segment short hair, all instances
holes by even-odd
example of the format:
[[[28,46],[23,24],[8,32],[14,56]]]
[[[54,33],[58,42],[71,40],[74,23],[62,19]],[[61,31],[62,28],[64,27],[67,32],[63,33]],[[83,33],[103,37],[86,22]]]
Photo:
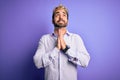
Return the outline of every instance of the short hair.
[[[52,16],[52,20],[54,20],[54,16],[56,11],[60,9],[66,10],[65,11],[67,15],[67,20],[69,16],[68,11],[68,9],[64,6],[61,4],[60,5],[54,8]]]

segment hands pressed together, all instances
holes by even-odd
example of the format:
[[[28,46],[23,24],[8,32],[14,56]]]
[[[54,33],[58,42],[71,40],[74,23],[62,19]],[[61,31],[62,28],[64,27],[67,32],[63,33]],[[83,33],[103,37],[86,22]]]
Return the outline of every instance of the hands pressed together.
[[[57,46],[56,47],[60,50],[64,50],[66,48],[66,44],[63,38],[65,33],[65,30],[59,29],[57,33],[58,33],[57,44]]]

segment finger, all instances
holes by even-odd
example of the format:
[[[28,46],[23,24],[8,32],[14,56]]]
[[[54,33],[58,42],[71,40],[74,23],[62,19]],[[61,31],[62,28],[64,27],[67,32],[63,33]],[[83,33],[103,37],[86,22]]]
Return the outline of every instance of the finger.
[[[58,37],[58,42],[57,40],[58,43],[57,44],[59,49],[61,49],[60,39]]]

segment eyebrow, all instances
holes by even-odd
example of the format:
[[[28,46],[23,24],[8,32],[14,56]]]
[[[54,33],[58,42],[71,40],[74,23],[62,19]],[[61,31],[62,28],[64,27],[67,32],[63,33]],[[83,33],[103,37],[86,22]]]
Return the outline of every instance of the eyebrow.
[[[55,12],[55,14],[61,13],[59,12]],[[68,14],[66,12],[62,12],[64,14]]]

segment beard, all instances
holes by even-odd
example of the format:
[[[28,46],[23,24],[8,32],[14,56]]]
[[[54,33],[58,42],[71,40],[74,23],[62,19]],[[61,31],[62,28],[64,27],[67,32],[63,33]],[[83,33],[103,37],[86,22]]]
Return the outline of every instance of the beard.
[[[65,21],[61,19],[56,22],[53,21],[54,26],[57,28],[62,28],[67,26],[68,22],[65,22]],[[62,22],[62,23],[61,24],[61,22]]]

